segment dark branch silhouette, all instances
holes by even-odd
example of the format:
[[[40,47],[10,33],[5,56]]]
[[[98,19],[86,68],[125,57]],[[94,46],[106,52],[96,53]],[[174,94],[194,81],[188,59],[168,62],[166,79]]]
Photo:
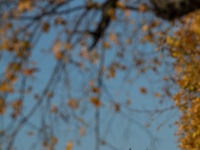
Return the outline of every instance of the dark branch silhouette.
[[[173,20],[173,19],[182,17],[182,16],[194,11],[200,9],[200,1],[198,0],[178,0],[174,2],[165,0],[150,0],[150,1],[153,5],[153,12],[158,16],[164,19],[169,20]]]
[[[90,51],[94,48],[100,39],[103,35],[106,29],[109,25],[111,20],[111,17],[109,13],[109,10],[112,9],[114,10],[116,7],[116,2],[119,0],[108,0],[102,5],[101,10],[102,8],[102,15],[101,20],[98,25],[98,26],[94,32],[88,32],[93,35],[93,42],[89,48]]]

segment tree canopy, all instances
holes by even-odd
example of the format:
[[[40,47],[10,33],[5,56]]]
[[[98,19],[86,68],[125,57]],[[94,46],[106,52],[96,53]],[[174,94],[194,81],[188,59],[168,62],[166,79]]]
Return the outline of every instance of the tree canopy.
[[[1,120],[0,137],[0,149],[11,150],[14,146],[20,132],[26,127],[30,129],[27,136],[32,136],[37,133],[39,141],[34,142],[43,146],[34,146],[32,147],[53,150],[61,139],[56,133],[57,129],[66,125],[72,126],[71,132],[77,133],[82,137],[86,135],[86,130],[94,130],[95,142],[95,150],[100,150],[101,144],[113,149],[121,149],[106,141],[105,137],[101,136],[104,131],[107,135],[114,118],[119,114],[124,119],[133,123],[143,130],[154,143],[154,138],[148,128],[156,117],[166,112],[174,112],[169,118],[180,112],[180,118],[174,123],[179,127],[176,132],[178,147],[185,150],[200,150],[200,112],[200,45],[200,17],[200,0],[85,0],[81,1],[71,0],[1,0],[0,5],[0,113]],[[142,78],[147,80],[150,86],[138,85],[138,93],[145,95],[150,94],[153,98],[148,104],[150,109],[134,106],[132,87]],[[143,124],[131,117],[135,113],[143,113],[151,117],[149,123]],[[74,144],[73,140],[68,140],[65,149],[72,150]],[[166,120],[158,125],[157,130],[169,120]],[[106,130],[102,131],[102,126],[106,126]],[[103,117],[107,121],[102,121]]]

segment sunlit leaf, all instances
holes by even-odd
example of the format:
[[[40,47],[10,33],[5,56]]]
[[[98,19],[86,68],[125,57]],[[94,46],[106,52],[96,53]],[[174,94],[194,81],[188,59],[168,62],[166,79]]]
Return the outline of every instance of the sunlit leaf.
[[[66,146],[66,149],[64,150],[72,150],[73,146],[73,145],[72,141],[69,141]]]

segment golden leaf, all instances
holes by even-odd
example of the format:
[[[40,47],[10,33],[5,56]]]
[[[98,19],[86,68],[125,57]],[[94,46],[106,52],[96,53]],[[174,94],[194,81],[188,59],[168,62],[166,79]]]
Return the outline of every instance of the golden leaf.
[[[73,146],[73,143],[70,141],[69,141],[66,146],[66,150],[72,150]]]
[[[18,7],[20,11],[24,11],[27,10],[32,11],[32,9],[31,5],[29,1],[23,1],[19,3],[18,6]]]
[[[0,86],[0,90],[3,92],[6,91],[8,86],[6,82],[2,82],[4,83]]]
[[[146,23],[144,26],[143,24],[142,31],[142,32],[146,32],[148,29],[148,25]]]

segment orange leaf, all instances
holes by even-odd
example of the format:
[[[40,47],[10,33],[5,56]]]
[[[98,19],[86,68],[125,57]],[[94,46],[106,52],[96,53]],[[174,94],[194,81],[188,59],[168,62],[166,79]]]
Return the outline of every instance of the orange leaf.
[[[141,4],[139,7],[139,11],[144,12],[147,10],[147,6],[145,4]]]
[[[68,106],[74,109],[78,109],[79,105],[79,102],[76,100],[72,99],[68,101]]]
[[[159,93],[155,93],[155,97],[158,98],[160,97],[160,94]]]
[[[56,105],[54,105],[56,104],[52,105],[51,109],[51,113],[54,113],[58,110]]]
[[[110,33],[110,39],[111,41],[115,41],[116,39],[116,35],[112,33]]]
[[[58,144],[57,143],[57,138],[56,137],[52,137],[51,139],[51,143],[54,145]]]
[[[146,88],[142,87],[141,86],[140,91],[141,93],[146,94],[147,92]]]
[[[103,45],[104,48],[109,49],[110,48],[110,44],[108,42],[104,42]]]
[[[23,103],[21,99],[18,99],[18,100],[11,102],[11,106],[16,109],[22,107]]]
[[[102,104],[98,98],[96,97],[90,97],[90,102],[92,102],[96,107],[100,107]]]
[[[96,93],[100,93],[101,90],[97,87],[93,87],[92,90],[92,92]]]
[[[66,146],[66,150],[72,150],[73,146],[73,143],[70,141],[69,141]]]
[[[35,68],[26,68],[28,69],[24,69],[23,72],[24,75],[29,76],[33,74],[37,69]]]
[[[48,98],[52,98],[54,94],[53,92],[50,92],[47,94]]]
[[[63,57],[63,53],[62,52],[59,52],[55,53],[56,60],[57,59],[61,59]]]

